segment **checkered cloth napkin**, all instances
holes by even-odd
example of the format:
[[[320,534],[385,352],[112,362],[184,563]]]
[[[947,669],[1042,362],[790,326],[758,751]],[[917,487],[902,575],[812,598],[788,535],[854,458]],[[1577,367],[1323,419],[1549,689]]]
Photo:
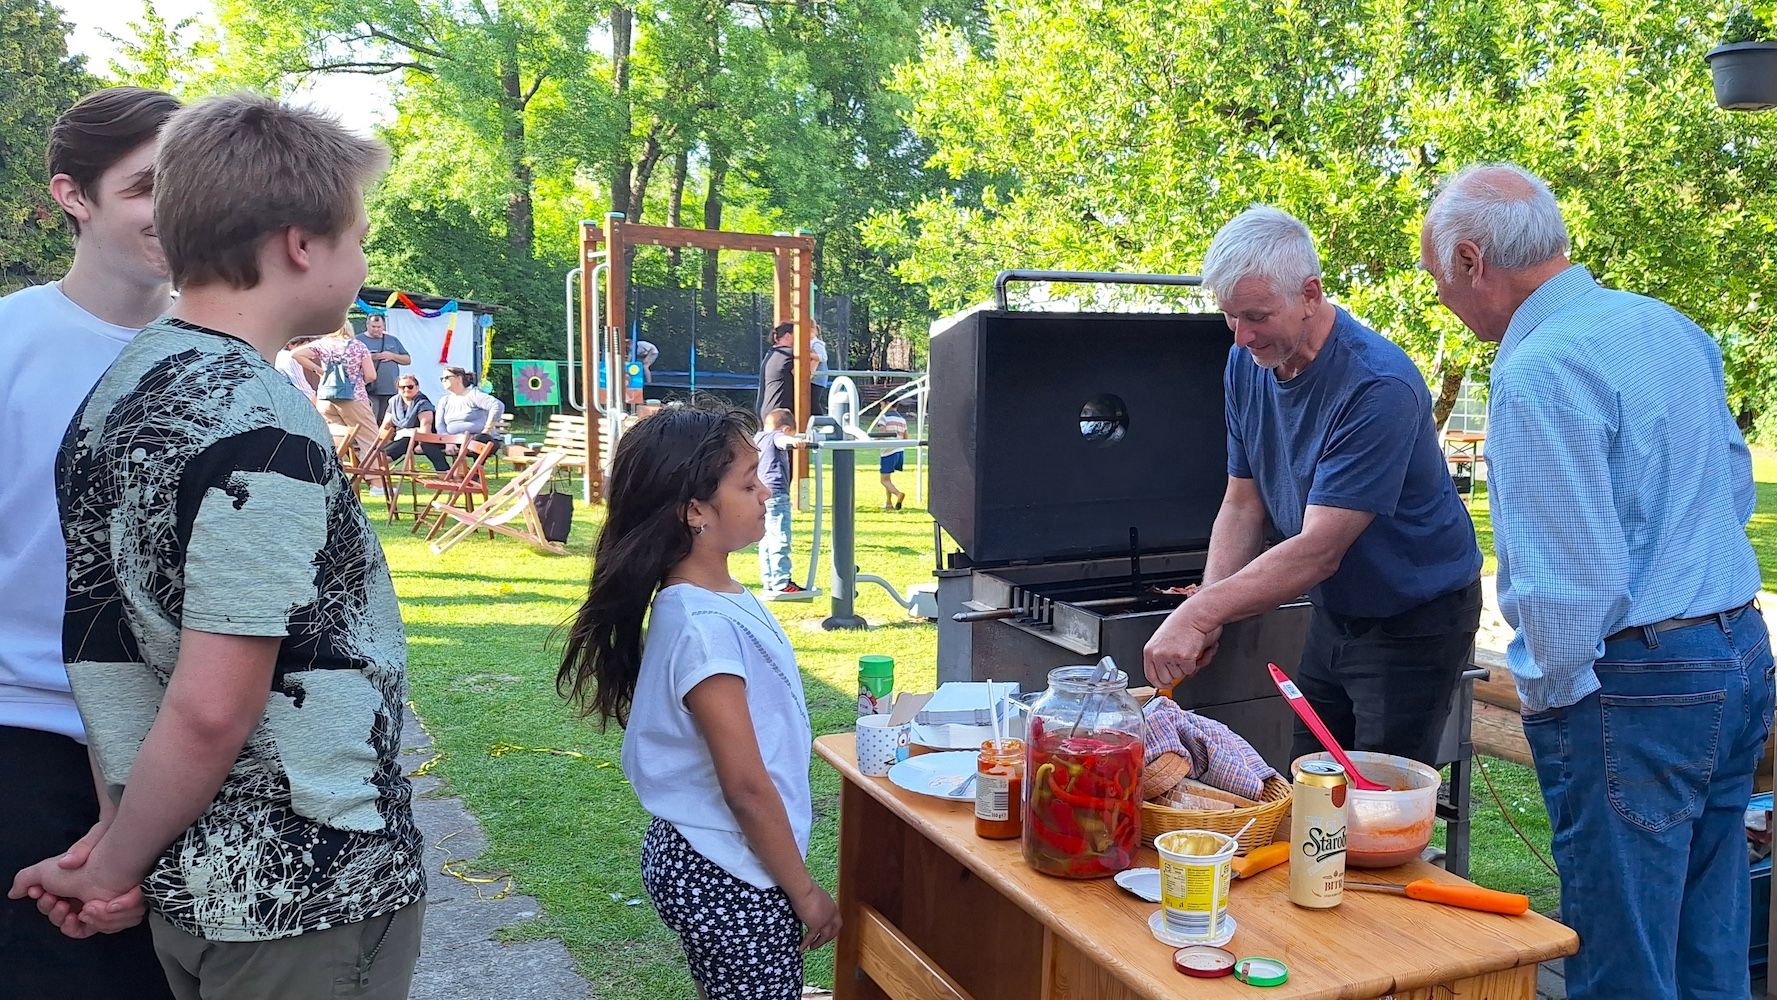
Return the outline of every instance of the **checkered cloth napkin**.
[[[1257,800],[1261,795],[1265,782],[1277,774],[1247,742],[1222,723],[1183,709],[1168,697],[1154,697],[1143,712],[1146,732],[1146,763],[1152,763],[1161,753],[1174,752],[1185,758],[1190,768],[1185,776],[1249,799]]]

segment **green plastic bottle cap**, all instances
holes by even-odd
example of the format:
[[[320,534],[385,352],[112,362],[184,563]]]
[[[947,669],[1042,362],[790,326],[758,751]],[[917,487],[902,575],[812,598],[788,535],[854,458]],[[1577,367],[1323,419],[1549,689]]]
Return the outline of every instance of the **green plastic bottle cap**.
[[[1288,980],[1287,966],[1279,960],[1263,957],[1240,958],[1234,965],[1234,977],[1240,981],[1254,987],[1272,987],[1281,985]]]
[[[892,676],[894,669],[894,660],[890,655],[862,655],[858,661],[860,674],[868,676]]]

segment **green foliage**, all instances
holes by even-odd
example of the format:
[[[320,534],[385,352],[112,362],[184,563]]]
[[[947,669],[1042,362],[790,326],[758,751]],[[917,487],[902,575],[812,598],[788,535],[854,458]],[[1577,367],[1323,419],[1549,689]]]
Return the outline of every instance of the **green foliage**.
[[[1759,16],[1746,6],[1738,6],[1730,12],[1722,31],[1722,44],[1731,44],[1771,40],[1771,32]]]
[[[220,42],[214,31],[202,24],[195,14],[170,22],[160,13],[153,0],[143,0],[141,19],[127,22],[125,34],[116,34],[100,28],[100,33],[118,47],[118,56],[108,63],[109,76],[118,83],[161,90],[189,100],[227,89],[229,78],[219,66]]]
[[[990,4],[986,47],[946,27],[928,33],[920,58],[898,71],[895,88],[912,102],[912,125],[936,147],[931,164],[981,192],[944,195],[877,216],[865,231],[869,244],[901,259],[899,275],[928,289],[933,306],[946,311],[982,299],[997,268],[1014,267],[1194,271],[1217,227],[1252,202],[1271,202],[1302,217],[1317,235],[1330,287],[1343,302],[1402,344],[1430,372],[1437,357],[1481,371],[1489,354],[1435,301],[1431,279],[1416,272],[1418,224],[1438,181],[1469,162],[1510,158],[1545,176],[1562,201],[1579,259],[1610,284],[1659,296],[1685,311],[1719,338],[1727,356],[1733,407],[1744,416],[1777,406],[1770,370],[1771,321],[1761,302],[1777,275],[1767,244],[1777,223],[1770,149],[1777,127],[1771,116],[1725,114],[1712,107],[1704,60],[1713,25],[1681,5],[1649,5],[1621,0],[1579,5],[1531,0],[1129,0],[1119,3],[1032,0]]]
[[[0,101],[0,287],[21,281],[59,276],[72,262],[72,241],[61,212],[49,196],[44,172],[48,130],[58,115],[95,86],[79,57],[70,56],[64,40],[70,29],[57,8],[44,0],[0,0],[0,80],[5,81],[5,99]]]

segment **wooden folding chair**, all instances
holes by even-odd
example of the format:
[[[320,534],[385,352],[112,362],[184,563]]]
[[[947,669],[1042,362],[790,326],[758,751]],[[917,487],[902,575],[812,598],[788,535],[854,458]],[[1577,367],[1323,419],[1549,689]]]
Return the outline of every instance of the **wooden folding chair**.
[[[396,481],[398,491],[404,491],[409,499],[411,511],[417,516],[422,510],[418,490],[420,484],[447,474],[431,467],[429,461],[423,469],[419,464],[424,458],[421,446],[431,444],[442,446],[458,445],[462,436],[422,432],[415,430],[407,438],[399,438],[383,443],[384,448],[395,440],[405,440],[409,442],[409,447],[403,458],[390,464],[390,476]]]
[[[386,520],[390,524],[399,518],[398,495],[393,485],[388,458],[379,447],[372,447],[366,456],[359,456],[354,446],[358,429],[351,425],[329,424],[329,428],[342,469],[350,478],[350,487],[356,495],[363,483],[373,483],[381,486],[387,509]]]
[[[445,531],[430,545],[433,553],[441,553],[479,529],[518,538],[552,554],[567,555],[565,547],[544,537],[542,521],[536,506],[537,497],[548,487],[562,453],[545,453],[475,509],[466,512],[450,505],[440,508],[443,515],[458,522]],[[522,528],[514,527],[513,522],[522,523]]]
[[[422,526],[428,528],[425,537],[429,542],[446,524],[448,518],[443,511],[448,508],[461,507],[464,512],[473,511],[478,505],[476,497],[484,504],[489,497],[484,466],[497,447],[496,443],[476,441],[471,433],[458,436],[459,448],[449,472],[424,480],[420,485],[435,491],[423,510],[417,515],[412,531],[417,534]]]

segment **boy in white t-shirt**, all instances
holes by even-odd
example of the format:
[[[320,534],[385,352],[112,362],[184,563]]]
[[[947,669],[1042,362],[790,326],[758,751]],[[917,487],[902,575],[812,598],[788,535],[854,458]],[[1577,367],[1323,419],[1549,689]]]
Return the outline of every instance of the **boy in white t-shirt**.
[[[885,490],[885,509],[901,509],[904,502],[905,495],[893,481],[893,474],[904,469],[904,450],[897,448],[883,451],[879,459],[880,480]],[[877,422],[875,436],[907,439],[908,423],[895,404],[889,402]]]
[[[55,458],[70,419],[94,384],[135,334],[170,307],[170,284],[152,220],[153,163],[160,127],[181,105],[160,91],[121,87],[91,93],[61,115],[50,132],[48,159],[50,193],[75,233],[75,262],[60,282],[31,287],[0,299],[0,400],[4,401],[7,433],[0,435],[0,509],[0,550],[7,565],[0,581],[0,764],[0,881],[10,885],[14,872],[100,832],[113,815],[109,799],[98,795],[61,653],[67,565],[53,481]],[[171,997],[145,926],[79,939],[65,935],[39,913],[31,900],[0,900],[0,997]]]

